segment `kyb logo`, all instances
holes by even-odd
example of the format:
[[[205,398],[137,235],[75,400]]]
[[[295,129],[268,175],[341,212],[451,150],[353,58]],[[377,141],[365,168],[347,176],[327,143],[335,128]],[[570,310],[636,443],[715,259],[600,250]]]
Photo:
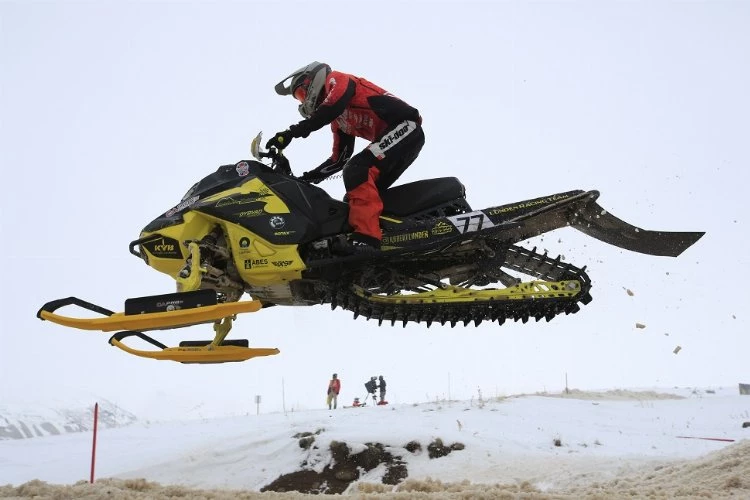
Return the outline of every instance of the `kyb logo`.
[[[154,251],[159,253],[172,252],[175,250],[175,246],[173,244],[169,243],[161,243],[163,244],[158,244],[154,246]]]
[[[142,246],[155,257],[159,258],[182,259],[183,257],[179,247],[179,243],[174,239],[167,237],[162,237],[152,241],[146,242]]]

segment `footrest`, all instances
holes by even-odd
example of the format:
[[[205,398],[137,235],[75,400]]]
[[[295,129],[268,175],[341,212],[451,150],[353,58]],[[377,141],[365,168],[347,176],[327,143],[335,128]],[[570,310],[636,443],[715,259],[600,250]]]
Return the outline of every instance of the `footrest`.
[[[199,347],[206,346],[212,343],[212,340],[199,340],[195,341],[181,341],[179,344],[180,347]],[[247,339],[232,339],[228,340],[224,340],[221,344],[223,346],[228,346],[249,347],[249,343]]]
[[[275,348],[249,348],[247,339],[228,340],[217,346],[212,346],[210,341],[182,341],[179,347],[168,347],[141,332],[131,331],[123,331],[112,336],[109,341],[110,344],[136,356],[160,360],[169,360],[187,364],[207,364],[245,361],[251,358],[279,354],[279,350]],[[133,335],[161,349],[152,351],[136,349],[125,345],[122,340]]]

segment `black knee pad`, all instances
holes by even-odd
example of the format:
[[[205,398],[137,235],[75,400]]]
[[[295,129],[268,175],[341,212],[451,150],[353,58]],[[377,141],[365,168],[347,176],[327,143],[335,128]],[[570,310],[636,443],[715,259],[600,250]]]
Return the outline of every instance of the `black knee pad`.
[[[370,152],[365,150],[351,158],[344,167],[343,172],[343,177],[345,188],[347,192],[366,182],[368,178],[369,168],[374,165],[374,161],[375,159]]]

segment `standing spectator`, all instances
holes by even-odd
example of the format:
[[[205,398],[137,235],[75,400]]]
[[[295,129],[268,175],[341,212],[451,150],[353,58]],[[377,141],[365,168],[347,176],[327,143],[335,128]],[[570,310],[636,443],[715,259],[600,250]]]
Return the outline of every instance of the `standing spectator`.
[[[377,403],[377,397],[376,399],[375,391],[377,388],[377,380],[375,376],[372,376],[369,381],[364,384],[369,396],[371,396],[373,400],[373,402]]]
[[[380,375],[378,381],[379,379],[379,384],[380,402],[377,404],[386,404],[385,396],[386,394],[386,382],[383,377],[384,376]]]
[[[337,408],[337,398],[339,394],[341,385],[336,373],[333,373],[332,378],[329,382],[327,392],[327,402],[329,410]]]

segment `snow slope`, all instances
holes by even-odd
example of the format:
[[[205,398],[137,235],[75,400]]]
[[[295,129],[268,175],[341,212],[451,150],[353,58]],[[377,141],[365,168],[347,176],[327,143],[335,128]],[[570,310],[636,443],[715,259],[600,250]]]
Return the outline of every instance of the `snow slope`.
[[[331,462],[330,442],[345,441],[353,454],[365,448],[367,443],[378,442],[405,461],[409,480],[395,489],[415,481],[438,480],[442,483],[500,484],[542,492],[586,491],[604,482],[634,474],[655,471],[704,458],[713,452],[748,454],[750,430],[741,424],[750,420],[750,398],[738,395],[736,387],[711,390],[609,391],[602,393],[537,394],[489,400],[443,401],[417,404],[268,414],[218,419],[148,424],[136,423],[128,427],[102,430],[99,435],[96,470],[98,478],[138,479],[191,488],[217,488],[257,492],[279,476],[302,468],[301,464],[319,471]],[[79,433],[36,439],[0,442],[0,484],[11,483],[0,494],[19,494],[19,486],[35,479],[54,484],[71,484],[89,477],[91,434]],[[747,461],[730,462],[745,472],[723,467],[731,476],[723,481],[735,492],[750,498]],[[438,437],[447,445],[460,442],[465,448],[431,460],[424,449]],[[378,467],[364,474],[348,491],[380,483],[386,469]],[[295,434],[312,432],[316,439],[311,449],[302,449]],[[412,440],[421,443],[423,449],[413,454],[404,448]]]

